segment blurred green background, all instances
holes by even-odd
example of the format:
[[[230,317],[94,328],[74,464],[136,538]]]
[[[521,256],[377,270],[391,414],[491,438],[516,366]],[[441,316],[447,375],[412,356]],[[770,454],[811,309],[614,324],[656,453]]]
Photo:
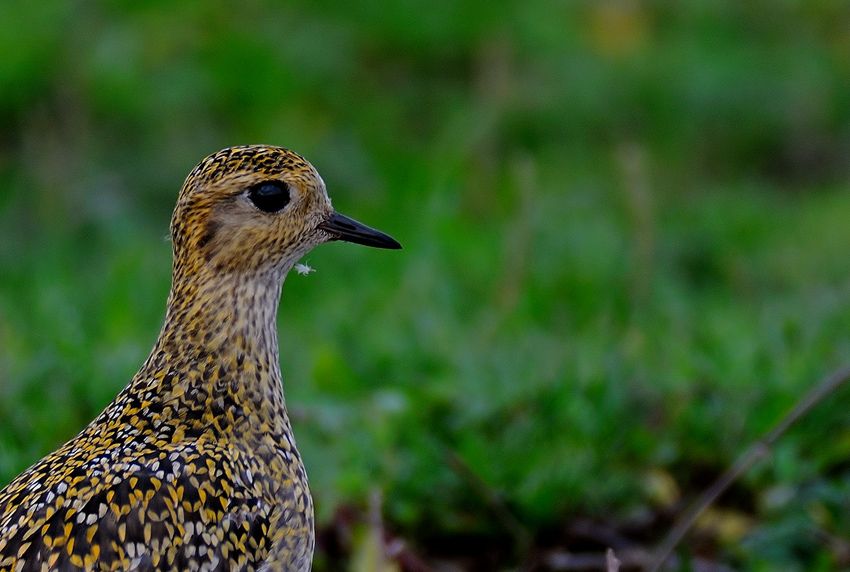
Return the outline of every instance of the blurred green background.
[[[325,245],[305,257],[316,274],[288,277],[279,314],[282,368],[297,438],[311,478],[321,533],[316,571],[342,569],[354,545],[340,540],[339,527],[361,519],[371,491],[382,490],[385,527],[437,570],[551,570],[551,551],[601,551],[611,540],[577,533],[575,523],[591,522],[645,547],[659,541],[675,515],[828,371],[850,360],[850,4],[829,0],[647,2],[416,0],[367,2],[105,2],[3,0],[0,4],[0,484],[75,434],[115,396],[144,360],[161,325],[170,279],[169,217],[183,178],[204,155],[234,144],[267,143],[291,147],[320,170],[338,210],[398,237],[405,250],[387,253],[343,244]],[[745,570],[850,570],[850,390],[842,390],[784,437],[770,457],[735,484],[680,552]]]

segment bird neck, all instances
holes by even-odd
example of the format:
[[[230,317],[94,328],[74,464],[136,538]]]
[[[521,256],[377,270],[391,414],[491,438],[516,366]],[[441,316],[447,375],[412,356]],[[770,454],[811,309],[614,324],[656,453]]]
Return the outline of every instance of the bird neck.
[[[291,432],[285,406],[279,363],[276,316],[284,274],[275,272],[247,277],[241,274],[228,274],[209,277],[194,276],[188,281],[176,275],[169,298],[166,320],[147,366],[159,373],[159,393],[167,395],[180,421],[201,430],[213,430],[224,436],[235,428],[280,436]]]

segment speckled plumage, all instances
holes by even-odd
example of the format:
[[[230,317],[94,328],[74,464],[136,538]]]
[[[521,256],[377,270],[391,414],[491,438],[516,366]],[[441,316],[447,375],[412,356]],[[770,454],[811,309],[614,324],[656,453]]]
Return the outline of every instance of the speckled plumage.
[[[276,147],[250,146],[225,149],[206,158],[191,172],[180,193],[172,221],[173,275],[165,322],[151,354],[129,384],[103,412],[75,438],[25,471],[0,492],[0,572],[104,570],[174,571],[219,570],[309,571],[314,546],[313,508],[304,467],[296,449],[284,401],[278,358],[276,318],[282,280],[298,259],[317,244],[338,239],[397,249],[388,237],[370,229],[371,244],[359,235],[345,236],[354,221],[345,218],[339,231],[327,222],[335,215],[318,172],[298,154]],[[247,189],[266,181],[276,181],[289,191],[289,203],[277,213],[262,212],[249,198]]]

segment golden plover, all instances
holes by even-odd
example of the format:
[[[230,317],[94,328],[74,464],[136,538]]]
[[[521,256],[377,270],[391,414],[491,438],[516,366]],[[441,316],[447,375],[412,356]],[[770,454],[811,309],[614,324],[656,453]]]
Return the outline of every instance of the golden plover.
[[[172,220],[173,276],[164,325],[149,357],[128,385],[104,411],[75,438],[28,469],[0,491],[0,572],[107,570],[168,571],[309,571],[314,547],[313,508],[304,467],[295,445],[285,405],[279,366],[276,319],[281,287],[287,272],[314,246],[337,239],[380,248],[401,248],[393,238],[334,212],[318,171],[295,152],[272,146],[245,146],[222,150],[201,161],[184,182]]]

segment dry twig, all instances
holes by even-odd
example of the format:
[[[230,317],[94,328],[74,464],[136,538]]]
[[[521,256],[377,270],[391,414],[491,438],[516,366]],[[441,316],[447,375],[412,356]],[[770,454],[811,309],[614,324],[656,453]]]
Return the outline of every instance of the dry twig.
[[[532,543],[532,535],[512,513],[498,493],[494,490],[462,459],[458,453],[447,447],[443,447],[444,456],[448,464],[470,487],[474,491],[482,498],[498,521],[513,538],[520,551],[524,553],[528,551]]]
[[[548,554],[542,562],[544,569],[556,572],[596,572],[609,570],[610,566],[607,554],[597,553],[583,553],[575,554],[560,550],[556,550]],[[644,569],[650,560],[651,554],[646,550],[638,548],[617,551],[617,559],[620,567],[627,570]],[[695,572],[734,572],[730,567],[701,558],[694,558],[688,562],[689,569]],[[681,563],[674,555],[668,562],[668,566],[672,569],[678,569]]]
[[[745,472],[769,453],[770,449],[783,434],[795,423],[828,396],[850,379],[850,365],[833,372],[799,400],[789,412],[763,437],[755,443],[708,489],[700,497],[680,518],[654,554],[646,570],[657,572],[662,568],[675,547],[704,510],[710,505],[738,479]]]

